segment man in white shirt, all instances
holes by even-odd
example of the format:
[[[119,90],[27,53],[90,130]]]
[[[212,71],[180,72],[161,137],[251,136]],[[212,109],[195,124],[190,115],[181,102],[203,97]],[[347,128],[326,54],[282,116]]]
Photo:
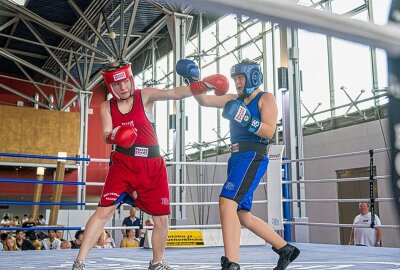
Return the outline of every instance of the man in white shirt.
[[[43,239],[41,242],[41,249],[44,250],[59,250],[61,245],[61,241],[55,237],[56,233],[54,230],[49,230],[48,233],[48,238]]]
[[[349,245],[369,246],[382,247],[381,243],[382,229],[380,228],[372,228],[368,227],[368,228],[353,227],[350,237]],[[371,223],[371,212],[369,212],[369,204],[366,202],[359,202],[359,208],[360,214],[354,218],[353,224],[357,224],[370,225]],[[375,225],[381,225],[381,221],[377,215],[375,215]]]

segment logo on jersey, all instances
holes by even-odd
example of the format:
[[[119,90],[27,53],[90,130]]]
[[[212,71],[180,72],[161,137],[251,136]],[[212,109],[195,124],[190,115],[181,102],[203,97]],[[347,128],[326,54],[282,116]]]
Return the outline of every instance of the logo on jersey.
[[[119,73],[113,74],[113,77],[114,81],[119,81],[127,78],[125,72],[121,72]]]
[[[124,122],[120,125],[125,126],[134,126],[134,121],[133,120],[128,122]]]
[[[246,109],[242,106],[240,106],[236,114],[234,119],[238,122],[242,122],[243,120],[248,121],[248,116],[246,116]]]

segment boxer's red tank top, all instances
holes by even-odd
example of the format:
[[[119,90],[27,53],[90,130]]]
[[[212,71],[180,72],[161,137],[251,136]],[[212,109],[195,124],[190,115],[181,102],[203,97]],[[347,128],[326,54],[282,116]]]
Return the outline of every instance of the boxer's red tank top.
[[[141,94],[141,90],[134,90],[134,103],[132,108],[130,112],[124,114],[120,112],[117,105],[117,101],[113,97],[110,101],[110,108],[112,120],[113,128],[123,125],[133,125],[137,130],[138,137],[135,142],[135,145],[149,146],[153,146],[158,145],[158,142],[155,130],[155,126],[153,126],[146,116],[143,105],[142,100]]]

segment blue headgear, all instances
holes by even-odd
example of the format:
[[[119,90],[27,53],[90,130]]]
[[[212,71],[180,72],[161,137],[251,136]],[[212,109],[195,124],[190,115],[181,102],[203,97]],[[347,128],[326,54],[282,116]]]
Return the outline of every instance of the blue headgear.
[[[246,79],[245,87],[244,91],[243,96],[248,96],[258,88],[263,82],[263,75],[261,72],[261,68],[259,64],[255,63],[239,63],[233,66],[232,67],[230,73],[231,74],[231,78],[240,74],[244,74]]]

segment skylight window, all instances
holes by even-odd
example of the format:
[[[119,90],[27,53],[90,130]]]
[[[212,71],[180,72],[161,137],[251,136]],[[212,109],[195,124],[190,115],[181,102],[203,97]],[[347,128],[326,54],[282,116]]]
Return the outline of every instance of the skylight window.
[[[26,2],[26,0],[7,0],[18,5],[24,6]]]

